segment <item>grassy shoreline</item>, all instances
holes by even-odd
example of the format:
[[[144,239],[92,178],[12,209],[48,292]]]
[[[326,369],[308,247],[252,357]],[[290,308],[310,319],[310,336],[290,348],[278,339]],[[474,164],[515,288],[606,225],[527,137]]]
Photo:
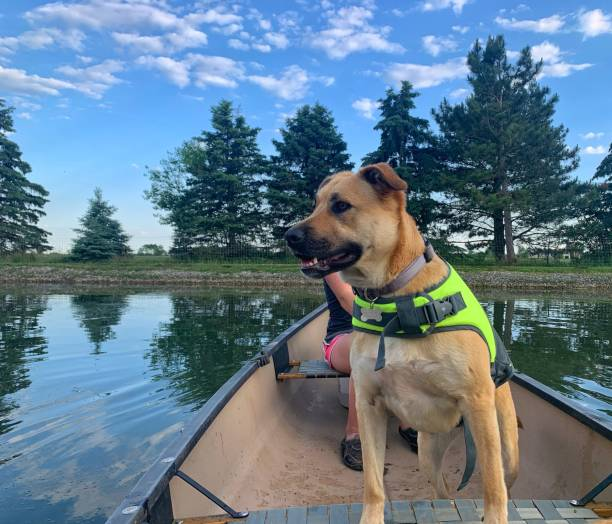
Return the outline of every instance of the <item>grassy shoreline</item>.
[[[5,284],[85,285],[96,286],[199,287],[249,287],[260,288],[320,286],[320,282],[308,279],[301,275],[295,263],[243,262],[201,262],[176,260],[169,257],[135,257],[99,262],[80,263],[67,261],[65,257],[57,258],[48,255],[43,257],[0,259],[0,283]],[[458,263],[456,267],[470,285],[476,288],[528,290],[570,291],[574,289],[587,290],[600,290],[608,294],[612,293],[612,266],[567,267],[569,266],[463,266]]]

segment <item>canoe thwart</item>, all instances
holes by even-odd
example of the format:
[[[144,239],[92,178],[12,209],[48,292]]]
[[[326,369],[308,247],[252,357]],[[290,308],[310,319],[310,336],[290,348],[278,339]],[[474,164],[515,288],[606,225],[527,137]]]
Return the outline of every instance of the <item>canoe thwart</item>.
[[[281,381],[291,379],[327,378],[335,378],[346,377],[347,375],[330,368],[324,360],[306,360],[302,361],[290,360],[288,370],[277,373],[277,379]]]

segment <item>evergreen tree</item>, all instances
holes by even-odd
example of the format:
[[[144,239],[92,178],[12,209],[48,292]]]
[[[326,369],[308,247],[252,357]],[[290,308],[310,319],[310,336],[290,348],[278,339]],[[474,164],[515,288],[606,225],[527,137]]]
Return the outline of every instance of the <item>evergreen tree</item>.
[[[174,241],[173,252],[185,255],[195,253],[198,248],[214,245],[233,249],[241,243],[258,239],[262,230],[261,210],[262,204],[261,186],[267,163],[257,144],[259,129],[248,126],[244,117],[236,113],[230,101],[224,100],[212,108],[212,131],[206,131],[184,144],[157,170],[150,170],[151,189],[145,193],[157,209],[165,213],[162,220],[174,227]]]
[[[538,84],[537,78],[543,62],[534,63],[529,48],[523,49],[515,65],[508,61],[503,36],[489,38],[484,49],[477,40],[468,55],[469,81],[474,92],[464,102],[453,106],[444,100],[434,115],[442,133],[448,158],[446,184],[446,192],[455,211],[455,218],[450,222],[453,231],[467,231],[471,237],[493,237],[493,248],[496,258],[511,261],[515,260],[514,241],[527,240],[550,224],[559,223],[567,216],[567,202],[576,192],[576,184],[567,175],[578,166],[577,148],[568,148],[565,143],[567,128],[552,124],[558,97],[550,94],[550,90]]]
[[[442,204],[433,199],[432,194],[439,188],[440,180],[439,174],[440,166],[438,145],[426,119],[415,117],[411,113],[415,108],[414,99],[419,95],[408,81],[403,81],[397,93],[391,88],[387,89],[385,97],[378,100],[381,117],[374,129],[380,132],[380,144],[377,150],[364,156],[363,165],[380,162],[389,162],[408,185],[409,195],[407,204],[408,210],[415,218],[423,232],[434,233],[435,225],[444,215]],[[438,227],[436,233],[441,234]]]
[[[31,167],[21,157],[21,152],[17,144],[7,137],[14,131],[12,113],[12,108],[7,107],[4,100],[0,98],[0,254],[5,253],[33,251],[40,252],[52,249],[47,242],[48,233],[36,225],[41,217],[45,215],[43,208],[47,201],[48,192],[40,185],[32,182],[26,177],[31,171]]]
[[[280,130],[282,140],[272,140],[278,154],[271,157],[271,163],[266,195],[268,206],[269,222],[273,224],[273,236],[280,239],[290,224],[308,215],[312,208],[313,202],[318,186],[325,177],[339,171],[352,169],[354,165],[346,151],[347,146],[337,129],[331,112],[320,103],[300,107],[295,115],[287,119],[284,128]]]
[[[94,196],[89,202],[89,207],[86,213],[80,220],[82,228],[74,229],[79,235],[75,241],[72,250],[72,257],[77,260],[101,260],[130,254],[130,249],[127,244],[129,237],[124,232],[120,223],[111,217],[117,210],[103,199],[101,189],[95,188]]]
[[[137,254],[145,256],[162,256],[167,254],[163,246],[158,244],[148,243],[150,244],[145,244],[138,249]]]
[[[612,144],[610,144],[609,152],[599,165],[590,183],[586,185],[586,189],[575,205],[578,209],[579,218],[576,223],[562,228],[563,234],[567,240],[568,248],[587,252],[588,255],[595,256],[599,261],[608,262],[612,259]]]

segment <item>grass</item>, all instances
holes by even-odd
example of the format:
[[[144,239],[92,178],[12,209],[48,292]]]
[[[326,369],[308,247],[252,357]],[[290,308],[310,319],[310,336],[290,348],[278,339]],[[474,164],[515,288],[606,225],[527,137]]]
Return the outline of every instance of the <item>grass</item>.
[[[231,261],[206,261],[182,260],[166,256],[139,256],[116,258],[107,261],[87,262],[78,262],[72,261],[65,255],[52,253],[41,255],[16,255],[0,257],[0,267],[41,267],[70,268],[95,271],[147,271],[162,270],[230,273],[245,271],[276,273],[297,272],[298,267],[296,262],[288,261],[243,260]],[[482,264],[468,264],[459,262],[454,264],[459,271],[466,273],[478,271],[511,271],[541,273],[612,273],[612,265],[579,265],[565,264],[549,265],[541,264],[535,265],[531,260],[530,263],[513,265],[486,263]]]

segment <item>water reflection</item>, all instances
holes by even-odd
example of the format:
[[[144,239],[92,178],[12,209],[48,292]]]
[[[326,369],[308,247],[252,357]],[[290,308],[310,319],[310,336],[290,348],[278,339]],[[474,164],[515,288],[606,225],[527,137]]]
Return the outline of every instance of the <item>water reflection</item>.
[[[124,294],[89,294],[85,295],[76,295],[70,296],[75,318],[79,320],[80,325],[86,332],[89,340],[94,346],[93,353],[97,354],[101,353],[101,347],[103,343],[116,337],[113,329],[119,322],[128,305],[128,296]]]
[[[10,396],[20,390],[26,388],[31,384],[28,365],[33,362],[42,358],[46,354],[47,341],[44,335],[44,329],[40,324],[40,318],[47,306],[46,296],[30,295],[0,294],[0,435],[8,431],[19,422],[9,420],[9,414],[16,407],[15,402]],[[0,456],[0,464],[4,460]]]
[[[101,523],[182,426],[193,410],[202,405],[241,365],[271,339],[322,301],[318,292],[212,290],[177,293],[158,292],[152,293],[105,292],[44,295],[27,292],[0,292],[0,506],[6,522]],[[503,301],[493,295],[482,297],[491,318],[512,352],[516,367],[579,401],[612,416],[612,375],[609,320],[612,316],[612,301],[573,298],[505,296]]]
[[[513,298],[506,300],[489,299],[486,304],[490,317],[511,353],[514,364],[517,369],[543,382],[554,389],[591,407],[612,415],[612,348],[611,344],[612,332],[609,321],[612,316],[612,300],[592,300],[562,299],[544,296],[535,298]]]
[[[238,366],[238,364],[251,357],[263,346],[297,319],[321,303],[320,296],[307,293],[303,295],[279,294],[238,295],[234,292],[224,292],[216,296],[172,296],[172,315],[168,322],[162,322],[152,337],[151,343],[146,355],[155,371],[155,379],[168,379],[180,403],[198,407],[218,389]]]

